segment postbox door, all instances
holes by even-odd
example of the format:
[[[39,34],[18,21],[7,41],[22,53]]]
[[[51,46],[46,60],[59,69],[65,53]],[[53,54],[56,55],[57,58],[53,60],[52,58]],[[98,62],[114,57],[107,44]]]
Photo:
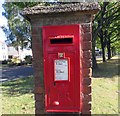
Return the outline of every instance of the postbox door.
[[[47,72],[46,73],[46,81],[47,85],[46,90],[46,102],[47,109],[71,109],[75,108],[75,77],[76,77],[75,72],[75,52],[68,52],[70,53],[65,53],[65,58],[59,59],[58,57],[58,53],[48,53],[45,63],[46,64],[45,67]],[[56,66],[57,64],[55,63],[59,61],[64,63],[63,64]],[[58,69],[62,70],[60,73]],[[58,72],[55,71],[57,70]],[[61,73],[60,75],[58,74]]]

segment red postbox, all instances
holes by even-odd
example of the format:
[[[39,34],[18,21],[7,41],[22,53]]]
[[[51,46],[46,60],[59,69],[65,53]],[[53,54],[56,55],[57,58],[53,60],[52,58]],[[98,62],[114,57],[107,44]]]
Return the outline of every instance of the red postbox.
[[[82,87],[81,80],[82,76],[80,74],[81,67],[80,63],[81,39],[81,25],[77,24],[73,25],[69,25],[53,26],[43,26],[42,30],[43,32],[43,46],[44,52],[43,50],[44,60],[44,70],[45,98],[45,104],[46,112],[81,112],[82,103],[81,92]]]

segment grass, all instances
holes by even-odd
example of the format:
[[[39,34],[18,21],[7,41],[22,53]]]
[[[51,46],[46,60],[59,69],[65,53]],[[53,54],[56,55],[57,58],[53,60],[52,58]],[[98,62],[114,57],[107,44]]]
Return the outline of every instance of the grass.
[[[99,69],[94,71],[92,79],[92,114],[118,114],[118,67],[120,67],[120,66],[116,57],[114,57],[114,58],[104,63],[102,63],[100,59],[98,62],[98,65]],[[33,88],[34,84],[33,81],[33,77],[26,77],[28,78],[24,78],[16,80],[3,83],[0,87],[2,90],[2,96],[0,96],[1,99],[0,100],[2,100],[2,114],[33,114],[35,113],[34,102]]]
[[[2,91],[2,114],[34,114],[34,102],[33,87],[34,83],[33,85],[33,77],[28,77],[26,78],[19,79],[12,81],[3,83],[1,87]]]
[[[118,114],[118,92],[119,94],[118,89],[118,69],[120,68],[120,64],[119,63],[120,59],[117,58],[119,57],[113,57],[112,59],[104,63],[102,63],[99,59],[98,62],[98,70],[95,70],[93,74],[92,83],[92,114]]]

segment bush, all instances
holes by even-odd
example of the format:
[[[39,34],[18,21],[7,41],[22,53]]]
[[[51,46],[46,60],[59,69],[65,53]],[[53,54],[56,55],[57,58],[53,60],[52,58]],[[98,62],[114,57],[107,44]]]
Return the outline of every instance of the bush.
[[[18,66],[22,65],[22,61],[18,58],[17,57],[13,58],[8,61],[8,65],[11,66],[17,65]]]
[[[21,60],[16,57],[17,58],[12,58],[11,61],[16,64],[22,63],[21,62]]]
[[[25,59],[25,63],[28,64],[32,64],[32,56],[30,55],[27,56],[23,59]]]
[[[7,64],[8,62],[9,61],[6,60],[2,61],[2,64]]]

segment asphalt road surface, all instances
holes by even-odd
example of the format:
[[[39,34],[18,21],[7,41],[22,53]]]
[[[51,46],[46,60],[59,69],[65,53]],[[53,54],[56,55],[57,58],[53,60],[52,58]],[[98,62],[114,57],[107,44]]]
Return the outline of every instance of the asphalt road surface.
[[[0,72],[2,72],[2,74],[0,74],[0,82],[3,82],[15,79],[20,78],[24,78],[30,76],[34,75],[33,74],[33,67],[31,66],[15,66],[13,67],[4,67],[0,69]]]

